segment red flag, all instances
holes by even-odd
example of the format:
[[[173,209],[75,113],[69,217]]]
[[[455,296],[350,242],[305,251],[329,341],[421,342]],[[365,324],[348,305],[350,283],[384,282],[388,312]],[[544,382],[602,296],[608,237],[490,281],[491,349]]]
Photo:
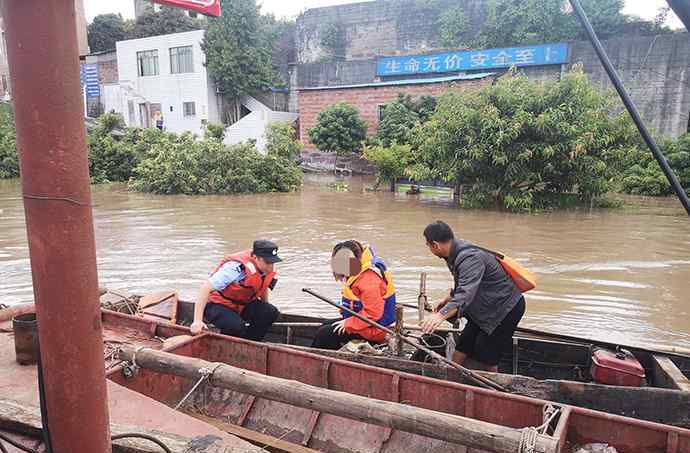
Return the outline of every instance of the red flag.
[[[151,0],[156,3],[168,6],[177,7],[198,12],[199,13],[211,16],[219,17],[221,15],[220,0]]]

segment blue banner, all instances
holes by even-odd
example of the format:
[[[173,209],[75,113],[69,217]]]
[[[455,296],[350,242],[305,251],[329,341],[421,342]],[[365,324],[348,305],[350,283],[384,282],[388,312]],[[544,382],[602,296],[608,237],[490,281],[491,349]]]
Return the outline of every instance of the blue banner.
[[[98,76],[98,69],[96,64],[80,64],[80,75],[81,83],[82,87],[86,86],[86,98],[98,98],[100,95],[100,86]]]
[[[562,64],[568,61],[569,44],[563,43],[509,48],[450,52],[437,54],[379,58],[377,64],[377,76],[387,76],[452,72],[475,70],[529,66]]]

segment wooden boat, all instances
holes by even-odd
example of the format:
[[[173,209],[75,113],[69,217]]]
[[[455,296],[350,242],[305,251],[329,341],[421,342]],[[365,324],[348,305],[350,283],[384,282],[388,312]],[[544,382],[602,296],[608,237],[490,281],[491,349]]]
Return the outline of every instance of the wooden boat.
[[[523,451],[532,429],[539,427],[534,451],[552,452],[571,451],[581,444],[606,443],[623,452],[690,452],[690,430],[492,390],[324,356],[289,346],[253,342],[212,333],[190,338],[188,328],[146,315],[129,315],[103,309],[104,345],[113,423],[126,423],[125,430],[134,431],[133,426],[171,433],[162,437],[198,449],[180,451],[205,451],[370,452],[415,451],[443,452],[470,451]],[[137,369],[121,361],[121,350],[127,346],[144,347],[140,354],[150,351],[170,351],[180,360],[203,360],[208,374],[213,374],[221,363],[235,366],[238,388],[221,387],[214,379],[194,388],[203,374],[179,375],[172,367],[151,369],[151,362],[136,361],[143,368]],[[18,367],[9,354],[0,354],[0,388],[13,389],[2,396],[35,403],[35,367]],[[2,400],[0,407],[0,434],[10,429],[23,436],[33,433],[33,439],[23,439],[34,446],[39,429],[35,413],[17,412],[15,403]],[[260,373],[266,380],[280,382],[281,391],[250,393],[247,386],[253,372]],[[205,440],[222,438],[229,450],[203,447]],[[11,334],[0,335],[4,353],[11,350]],[[353,404],[315,405],[345,399]],[[316,396],[296,399],[306,389]],[[183,414],[172,411],[184,399]],[[122,431],[123,427],[114,425],[113,431]],[[164,364],[157,356],[152,363]]]
[[[690,428],[690,355],[677,352],[657,351],[626,345],[620,345],[546,333],[522,328],[515,336],[513,349],[504,355],[499,366],[499,373],[479,373],[500,384],[513,393],[645,420]],[[622,347],[632,352],[645,368],[646,382],[644,387],[627,387],[604,385],[593,382],[589,374],[592,347],[614,349]],[[440,364],[414,362],[407,357],[394,357],[387,355],[372,355],[309,349],[314,354],[425,376],[469,384],[456,370]],[[283,314],[270,331],[265,341],[292,345],[296,347],[309,347],[318,326],[324,319],[300,315]],[[168,300],[146,311],[151,316],[167,319],[174,315],[175,323],[189,325],[193,316],[193,303]]]
[[[257,444],[269,444],[273,451],[308,452],[382,452],[405,451],[445,452],[472,451],[530,451],[525,445],[533,428],[542,427],[533,451],[554,452],[576,451],[581,444],[607,444],[622,452],[690,452],[690,430],[507,393],[500,392],[320,355],[282,345],[255,342],[211,333],[190,337],[186,328],[161,321],[104,311],[103,324],[161,340],[158,348],[173,353],[167,356],[149,349],[130,349],[128,357],[142,368],[133,369],[131,363],[121,363],[108,371],[108,378],[117,384],[172,407],[184,402],[182,408],[186,414],[224,431],[238,435]],[[352,400],[352,405],[335,403]],[[306,393],[314,397],[295,398]],[[260,392],[257,382],[264,386]]]

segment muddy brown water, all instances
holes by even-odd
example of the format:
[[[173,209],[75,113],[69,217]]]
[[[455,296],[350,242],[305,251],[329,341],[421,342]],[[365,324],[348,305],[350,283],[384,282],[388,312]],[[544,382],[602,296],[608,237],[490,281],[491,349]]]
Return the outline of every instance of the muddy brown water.
[[[421,234],[426,223],[440,218],[451,224],[460,236],[504,252],[520,260],[538,276],[538,289],[528,293],[528,311],[521,325],[566,334],[642,345],[690,347],[690,222],[675,200],[652,201],[630,209],[604,210],[582,210],[531,215],[456,209],[446,195],[411,196],[384,192],[372,193],[364,190],[371,181],[351,178],[334,190],[331,176],[307,176],[305,187],[299,193],[208,197],[164,196],[130,193],[120,186],[95,186],[93,192],[100,284],[110,289],[140,293],[177,288],[185,298],[193,298],[199,285],[225,253],[248,248],[255,237],[269,238],[277,242],[284,260],[279,267],[280,280],[272,299],[285,312],[330,316],[335,314],[334,310],[300,291],[306,286],[336,298],[339,285],[333,281],[328,266],[331,248],[339,240],[354,238],[373,244],[392,268],[400,300],[415,303],[421,271],[429,273],[429,291],[432,301],[444,296],[452,282],[443,262],[428,253]],[[32,301],[31,277],[23,209],[18,181],[0,181],[0,304]]]

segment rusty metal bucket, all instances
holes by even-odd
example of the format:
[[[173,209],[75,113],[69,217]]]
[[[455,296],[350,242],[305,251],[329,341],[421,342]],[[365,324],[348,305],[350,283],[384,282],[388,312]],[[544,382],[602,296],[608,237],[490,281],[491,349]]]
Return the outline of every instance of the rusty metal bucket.
[[[29,313],[16,316],[12,319],[15,345],[16,361],[21,365],[35,365],[38,361],[39,348],[36,313]]]

